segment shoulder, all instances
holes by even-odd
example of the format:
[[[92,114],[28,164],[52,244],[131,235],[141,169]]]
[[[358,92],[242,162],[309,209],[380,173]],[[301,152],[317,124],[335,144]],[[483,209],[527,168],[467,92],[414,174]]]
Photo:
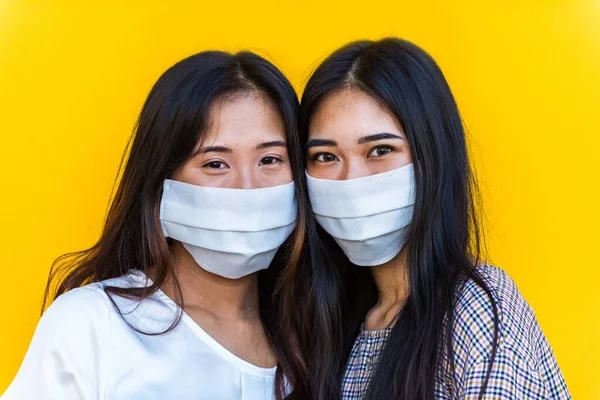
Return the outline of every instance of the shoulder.
[[[89,284],[79,288],[73,289],[59,296],[54,300],[43,314],[37,326],[28,351],[30,360],[45,360],[56,356],[68,364],[79,365],[83,359],[95,360],[109,356],[104,350],[112,347],[117,337],[122,337],[124,333],[130,331],[120,314],[134,309],[138,302],[133,299],[127,299],[108,294],[105,290],[108,286],[124,287],[129,281],[128,275],[105,281]]]
[[[456,305],[454,311],[453,335],[457,345],[463,343],[469,350],[470,354],[480,359],[485,359],[491,356],[493,346],[494,334],[498,334],[498,350],[507,347],[511,347],[524,357],[529,359],[533,358],[532,347],[541,331],[532,309],[526,301],[515,283],[503,269],[494,266],[487,265],[476,268],[481,282],[471,279],[463,281],[456,294]]]
[[[133,287],[139,285],[139,281],[132,278],[131,273],[124,276],[90,284],[69,291],[57,297],[43,314],[37,329],[48,329],[75,333],[79,330],[91,327],[99,328],[109,325],[116,312],[115,305],[105,290],[106,287]],[[118,303],[127,302],[123,298]]]
[[[457,385],[465,396],[476,395],[481,387],[482,378],[489,374],[489,387],[503,388],[501,394],[507,394],[506,390],[520,398],[528,398],[533,394],[546,398],[570,398],[568,391],[551,349],[530,306],[526,301],[513,280],[502,269],[487,265],[477,268],[478,279],[468,279],[463,281],[457,292],[452,329],[452,349],[454,356],[454,372],[444,369],[442,373],[453,386]],[[492,362],[494,337],[497,333],[497,348]],[[447,354],[444,349],[444,366],[448,365]]]
[[[109,337],[113,318],[113,311],[107,297],[102,289],[94,285],[88,285],[83,287],[70,290],[55,299],[43,314],[37,325],[32,343],[44,344],[45,347],[57,350],[63,348],[75,350],[83,350],[92,343],[97,343],[94,338],[104,338],[102,341]]]
[[[88,321],[95,320],[104,317],[108,317],[109,305],[106,295],[100,286],[93,284],[71,290],[59,296],[55,299],[44,313],[40,321],[40,325],[56,325],[60,326],[64,323],[77,321],[81,323]]]
[[[106,293],[102,282],[88,285],[68,291],[56,298],[41,317],[17,375],[5,395],[9,398],[23,398],[34,399],[43,398],[70,399],[75,398],[75,393],[97,393],[99,398],[104,389],[101,382],[106,383],[111,375],[109,363],[112,363],[113,325],[115,310]]]

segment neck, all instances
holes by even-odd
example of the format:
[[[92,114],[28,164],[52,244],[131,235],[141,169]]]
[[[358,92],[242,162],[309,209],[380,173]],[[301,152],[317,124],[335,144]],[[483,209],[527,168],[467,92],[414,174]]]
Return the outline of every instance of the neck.
[[[186,249],[178,242],[174,242],[172,249],[174,256],[173,274],[181,291],[185,312],[189,309],[200,309],[219,318],[253,319],[258,318],[258,289],[257,272],[238,279],[228,279],[209,272],[200,267]],[[174,280],[170,279],[163,286],[163,291],[173,299],[177,298],[177,290]]]
[[[370,267],[378,292],[378,300],[376,304],[369,312],[366,319],[367,329],[379,329],[392,326],[398,313],[403,306],[409,294],[409,285],[408,280],[405,249],[403,249],[395,258],[382,265]]]

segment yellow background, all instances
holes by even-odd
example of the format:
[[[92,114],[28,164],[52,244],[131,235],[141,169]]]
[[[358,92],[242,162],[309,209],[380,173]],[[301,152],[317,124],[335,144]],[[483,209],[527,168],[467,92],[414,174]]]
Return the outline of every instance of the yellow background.
[[[36,1],[0,0],[0,223],[0,326],[0,393],[9,385],[21,362],[36,325],[49,265],[59,254],[90,246],[99,234],[119,160],[137,114],[152,84],[165,69],[185,56],[207,49],[253,49],[275,61],[300,91],[312,67],[330,51],[350,40],[396,35],[420,44],[438,60],[454,91],[472,137],[473,148],[488,208],[490,253],[492,261],[509,272],[535,310],[575,399],[600,399],[600,266],[597,261],[599,219],[600,83],[600,0],[544,1],[474,1],[461,0],[433,1],[271,1],[238,2],[230,1]]]

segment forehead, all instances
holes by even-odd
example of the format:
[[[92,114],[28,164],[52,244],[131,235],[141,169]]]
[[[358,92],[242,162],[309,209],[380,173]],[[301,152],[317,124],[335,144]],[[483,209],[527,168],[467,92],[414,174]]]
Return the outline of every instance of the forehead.
[[[225,141],[234,143],[249,140],[261,140],[265,138],[280,139],[285,139],[285,125],[282,117],[271,101],[263,93],[248,92],[218,99],[214,102],[209,113],[209,120],[205,137],[205,141],[213,142],[218,141]]]
[[[310,122],[309,137],[313,138],[338,137],[342,136],[349,137],[356,137],[381,132],[403,132],[399,121],[382,105],[362,90],[348,88],[329,94],[318,106]]]

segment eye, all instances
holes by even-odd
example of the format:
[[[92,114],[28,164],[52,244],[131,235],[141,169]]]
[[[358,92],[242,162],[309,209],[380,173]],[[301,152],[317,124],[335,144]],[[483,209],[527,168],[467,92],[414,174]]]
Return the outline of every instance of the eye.
[[[336,161],[340,160],[336,157],[336,156],[330,153],[317,153],[311,157],[313,161],[321,162],[324,163],[328,163]]]
[[[223,169],[228,168],[228,166],[225,162],[221,161],[211,161],[202,165],[203,168],[218,169]]]
[[[283,160],[280,158],[279,158],[272,156],[265,156],[267,157],[263,157],[259,163],[259,165],[269,165],[282,162]]]
[[[392,152],[396,149],[394,147],[385,145],[381,145],[383,146],[378,146],[371,149],[367,157],[367,158],[374,157],[381,157],[386,155]]]

